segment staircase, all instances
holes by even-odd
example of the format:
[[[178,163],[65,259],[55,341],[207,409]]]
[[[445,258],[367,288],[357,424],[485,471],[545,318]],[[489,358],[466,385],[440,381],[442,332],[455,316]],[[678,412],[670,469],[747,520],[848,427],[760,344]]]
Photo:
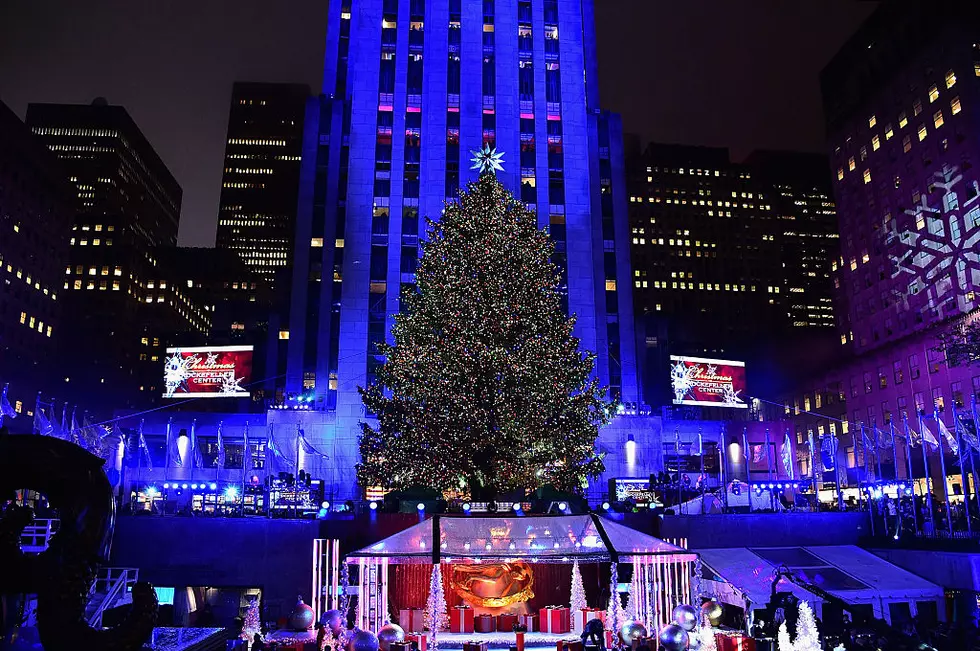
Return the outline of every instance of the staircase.
[[[41,553],[47,549],[50,539],[58,530],[61,521],[57,519],[37,519],[25,528],[21,534],[20,542],[21,550],[25,553]]]
[[[88,602],[83,616],[92,628],[102,628],[102,616],[106,610],[120,606],[132,603],[131,589],[138,580],[138,570],[134,568],[116,568],[110,567],[101,569],[90,590]]]

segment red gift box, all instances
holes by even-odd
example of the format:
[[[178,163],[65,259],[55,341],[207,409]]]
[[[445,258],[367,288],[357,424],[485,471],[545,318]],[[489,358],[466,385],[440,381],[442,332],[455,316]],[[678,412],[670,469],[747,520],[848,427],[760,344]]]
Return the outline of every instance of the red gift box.
[[[754,638],[741,634],[737,634],[715,633],[716,643],[718,651],[756,651],[756,642]]]
[[[409,632],[420,632],[424,630],[423,617],[424,611],[420,608],[410,608],[399,610],[399,624],[404,631]]]
[[[485,642],[477,642],[471,641],[463,644],[463,651],[488,651],[488,644]]]
[[[493,616],[488,614],[482,614],[474,617],[474,626],[475,632],[486,633],[496,632],[495,620]]]
[[[605,624],[606,616],[605,610],[584,608],[579,611],[576,615],[576,622],[575,631],[584,631],[587,623],[594,619],[598,619]]]
[[[606,629],[605,634],[605,643],[607,649],[613,649],[613,632]]]
[[[419,633],[417,634],[406,634],[406,641],[413,642],[417,651],[427,651],[427,640],[428,636],[424,634]]]
[[[455,633],[474,633],[474,611],[472,608],[457,606],[450,611],[450,632]]]
[[[543,608],[539,610],[540,622],[540,632],[556,634],[565,634],[570,632],[570,608]]]
[[[506,613],[504,614],[500,614],[497,619],[497,630],[503,632],[512,632],[514,627],[518,622],[518,616],[515,614],[510,614]]]
[[[524,614],[517,616],[518,623],[527,628],[527,632],[534,632],[537,628],[535,622],[537,615],[533,614]]]

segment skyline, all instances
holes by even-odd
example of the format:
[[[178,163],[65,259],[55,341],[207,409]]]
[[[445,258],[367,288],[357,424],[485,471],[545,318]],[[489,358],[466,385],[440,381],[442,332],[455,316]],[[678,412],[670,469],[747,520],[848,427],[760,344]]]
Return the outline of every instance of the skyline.
[[[213,246],[232,83],[236,81],[303,82],[320,91],[327,4],[313,0],[290,2],[288,11],[249,0],[228,13],[219,5],[198,6],[179,0],[165,6],[143,7],[111,0],[93,8],[53,2],[21,3],[0,8],[0,82],[0,97],[22,118],[29,102],[88,103],[99,96],[126,108],[185,190],[179,242],[183,246]],[[758,148],[824,152],[823,127],[817,73],[877,4],[840,1],[788,5],[772,0],[734,5],[712,1],[709,21],[703,9],[625,0],[597,3],[596,13],[601,101],[604,107],[623,115],[624,129],[648,141],[729,147],[736,161]],[[630,57],[641,58],[645,66],[620,65]],[[630,49],[633,43],[650,44],[649,50],[640,52]],[[147,83],[134,82],[143,74]]]

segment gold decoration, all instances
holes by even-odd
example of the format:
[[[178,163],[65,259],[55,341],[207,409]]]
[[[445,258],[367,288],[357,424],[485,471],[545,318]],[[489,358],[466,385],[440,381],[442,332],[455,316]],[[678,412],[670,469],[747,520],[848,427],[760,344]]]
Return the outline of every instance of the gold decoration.
[[[535,595],[532,591],[533,579],[533,570],[528,564],[522,561],[500,564],[454,565],[451,574],[450,584],[454,592],[467,602],[475,606],[490,608],[499,608],[530,600]]]

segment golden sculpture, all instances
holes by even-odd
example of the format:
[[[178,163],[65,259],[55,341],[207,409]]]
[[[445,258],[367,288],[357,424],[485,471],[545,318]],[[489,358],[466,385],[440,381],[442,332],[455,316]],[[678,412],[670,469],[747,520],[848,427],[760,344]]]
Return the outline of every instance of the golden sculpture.
[[[509,563],[493,564],[453,565],[450,582],[452,589],[465,601],[472,605],[488,608],[499,608],[530,600],[534,595],[531,589],[533,584],[533,572],[531,567],[522,560]]]

